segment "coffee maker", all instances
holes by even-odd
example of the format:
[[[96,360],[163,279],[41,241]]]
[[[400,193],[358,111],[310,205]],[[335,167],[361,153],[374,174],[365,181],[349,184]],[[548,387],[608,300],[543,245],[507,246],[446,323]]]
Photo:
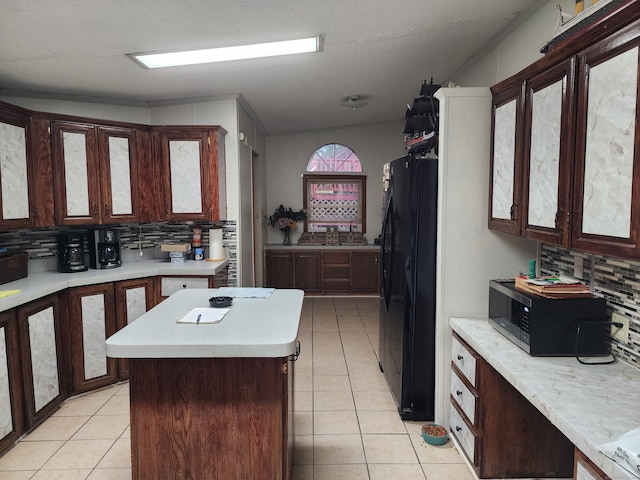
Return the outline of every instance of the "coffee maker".
[[[118,231],[110,228],[101,228],[89,231],[89,239],[90,267],[96,269],[104,269],[120,267],[122,263],[121,258],[121,251]]]
[[[85,237],[84,232],[67,232],[58,234],[58,271],[65,273],[78,272],[88,270],[85,261],[84,239]]]

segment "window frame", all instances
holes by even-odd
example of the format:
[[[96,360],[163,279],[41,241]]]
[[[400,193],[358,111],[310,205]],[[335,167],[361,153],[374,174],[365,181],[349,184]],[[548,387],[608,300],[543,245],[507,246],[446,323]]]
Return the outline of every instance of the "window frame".
[[[317,183],[355,183],[360,182],[361,187],[358,200],[361,212],[361,224],[360,233],[366,233],[366,184],[367,176],[362,174],[355,175],[347,173],[342,174],[336,173],[327,172],[323,173],[306,173],[302,175],[303,179],[303,209],[307,213],[307,217],[304,222],[304,232],[309,232],[309,224],[311,216],[311,212],[310,207],[307,202],[310,184]]]

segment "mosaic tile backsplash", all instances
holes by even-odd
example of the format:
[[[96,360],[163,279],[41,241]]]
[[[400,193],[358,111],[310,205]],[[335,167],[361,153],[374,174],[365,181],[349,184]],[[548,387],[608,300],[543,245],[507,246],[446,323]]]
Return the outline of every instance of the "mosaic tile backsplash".
[[[159,248],[160,244],[169,242],[174,243],[191,243],[193,225],[185,222],[153,222],[151,223],[128,224],[108,225],[119,232],[122,250],[146,250]],[[23,229],[0,232],[0,247],[6,247],[10,249],[17,249],[28,252],[30,256],[30,261],[35,261],[55,258],[57,253],[57,235],[62,232],[84,230],[80,227],[51,227],[53,228]],[[229,286],[237,286],[237,265],[236,224],[233,220],[222,222],[202,222],[197,224],[202,226],[202,242],[204,247],[208,247],[209,243],[208,232],[209,228],[223,228],[223,242],[229,262],[228,277]],[[85,241],[85,251],[88,251],[88,245]]]
[[[542,244],[541,252],[540,275],[562,275],[575,277],[574,268],[577,258],[581,258],[584,263],[583,275],[580,279],[590,284],[593,294],[605,298],[608,306],[607,313],[609,321],[614,312],[621,314],[629,319],[629,343],[627,344],[611,339],[609,343],[614,356],[640,369],[640,261],[623,260],[580,252],[567,250],[552,245]]]

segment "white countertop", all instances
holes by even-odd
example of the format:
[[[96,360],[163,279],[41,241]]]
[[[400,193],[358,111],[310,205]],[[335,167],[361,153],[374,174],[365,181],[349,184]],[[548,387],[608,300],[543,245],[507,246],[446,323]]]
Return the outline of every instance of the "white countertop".
[[[451,327],[461,337],[532,404],[546,416],[568,439],[600,468],[614,480],[635,478],[597,450],[597,445],[614,440],[630,430],[640,427],[639,403],[640,395],[640,371],[620,361],[610,365],[582,365],[573,357],[532,357],[512,343],[493,328],[486,319],[473,319],[451,318]]]
[[[106,340],[106,356],[120,358],[181,358],[286,357],[295,353],[304,292],[300,290],[278,289],[268,298],[234,298],[232,306],[219,324],[189,324],[177,323],[178,319],[196,307],[209,307],[208,298],[217,295],[217,289],[188,289],[179,291]]]
[[[200,261],[189,261],[182,263],[172,263],[164,259],[156,259],[133,262],[127,262],[118,268],[106,269],[90,269],[84,272],[64,273],[53,271],[29,274],[26,278],[0,285],[0,290],[20,290],[19,293],[0,299],[0,312],[16,307],[68,288],[110,282],[161,275],[194,276],[211,276],[216,274],[229,264],[227,259],[218,262]]]

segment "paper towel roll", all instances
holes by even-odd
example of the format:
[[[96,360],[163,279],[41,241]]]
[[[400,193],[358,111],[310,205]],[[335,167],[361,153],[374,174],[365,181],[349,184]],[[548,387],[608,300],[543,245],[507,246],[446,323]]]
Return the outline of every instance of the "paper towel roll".
[[[225,256],[224,251],[222,240],[222,229],[209,229],[209,260],[213,261],[217,261],[224,260]]]

